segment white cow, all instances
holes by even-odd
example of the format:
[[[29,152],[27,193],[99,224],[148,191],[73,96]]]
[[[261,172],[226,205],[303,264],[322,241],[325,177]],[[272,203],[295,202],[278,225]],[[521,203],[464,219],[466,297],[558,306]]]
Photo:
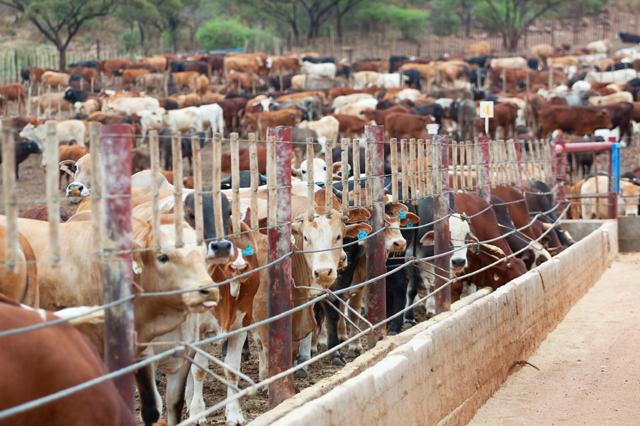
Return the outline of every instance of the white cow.
[[[380,80],[381,74],[377,72],[373,71],[360,71],[352,74],[353,84],[353,89],[363,89],[369,87],[378,85]]]
[[[358,116],[359,118],[366,119],[362,112],[368,109],[376,109],[378,101],[375,99],[362,99],[360,101],[348,104],[338,108],[335,112],[339,114],[344,114]]]
[[[604,219],[608,218],[607,198],[587,198],[592,194],[603,194],[609,192],[609,180],[608,176],[598,176],[587,179],[582,185],[580,191],[582,196],[581,213],[583,219]],[[618,197],[618,210],[617,214],[620,216],[634,216],[638,215],[638,207],[640,200],[640,187],[630,182],[620,181],[620,193]]]
[[[158,109],[160,110],[145,111],[141,111],[137,114],[140,118],[140,121],[142,138],[144,139],[149,131],[152,130],[160,131],[164,125],[164,114],[165,112],[163,108]]]
[[[336,64],[332,63],[325,63],[315,64],[310,62],[302,61],[302,73],[305,74],[321,77],[327,77],[325,78],[335,79],[336,74],[337,70]]]
[[[335,110],[340,108],[345,105],[352,103],[358,102],[365,99],[375,99],[375,96],[365,93],[355,93],[353,94],[345,95],[341,96],[337,96],[333,101],[331,106]]]
[[[495,58],[491,60],[490,65],[491,68],[511,68],[509,69],[526,68],[527,66],[527,59],[520,57],[509,57],[507,58]]]
[[[325,116],[319,120],[313,121],[304,121],[299,124],[299,127],[311,129],[315,131],[318,136],[318,141],[321,146],[321,153],[325,152],[326,141],[336,143],[339,135],[339,122],[334,116]]]
[[[220,105],[213,103],[215,104],[203,105],[198,108],[201,120],[203,125],[207,125],[213,133],[220,133],[222,136],[224,133],[224,119],[222,107]],[[268,102],[272,99],[270,98],[262,101],[267,101],[267,107],[265,110],[263,105],[264,111],[268,111]]]
[[[624,69],[620,70],[603,72],[590,72],[587,76],[587,81],[591,82],[625,84],[630,80],[636,78],[637,72],[633,69]]]
[[[63,120],[56,122],[56,136],[60,142],[72,143],[74,142],[79,145],[86,146],[87,126],[85,122],[80,120]],[[19,135],[21,137],[36,142],[42,151],[44,149],[46,138],[46,132],[45,125],[35,126],[29,122],[22,130]]]
[[[135,97],[120,96],[118,97],[107,99],[103,104],[102,111],[107,112],[111,111],[120,112],[129,115],[134,114],[138,114],[143,111],[156,111],[160,109],[160,105],[158,100],[152,97],[147,96]]]
[[[187,107],[180,109],[167,111],[165,114],[165,123],[172,132],[180,132],[182,133],[192,131],[201,132],[203,129],[203,124],[199,109],[198,107]]]
[[[634,103],[633,95],[629,92],[624,91],[618,92],[608,95],[604,96],[597,96],[589,97],[588,100],[589,105],[596,106],[602,106],[609,105],[620,102],[625,102]]]

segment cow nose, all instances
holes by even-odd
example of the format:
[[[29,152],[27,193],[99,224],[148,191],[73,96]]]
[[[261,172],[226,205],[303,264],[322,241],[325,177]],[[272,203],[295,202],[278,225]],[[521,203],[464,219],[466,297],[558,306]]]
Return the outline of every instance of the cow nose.
[[[333,273],[333,269],[331,268],[326,268],[322,269],[314,270],[314,277],[317,278],[326,277],[330,277]]]
[[[210,293],[211,292],[207,289],[200,289],[199,292],[201,295],[208,296]]]
[[[393,243],[393,247],[394,251],[401,251],[405,250],[406,246],[406,242],[404,241],[394,241]]]
[[[233,244],[228,240],[222,239],[224,240],[216,240],[208,242],[208,256],[213,257],[230,257],[232,254]]]
[[[464,267],[466,264],[466,259],[462,258],[452,258],[451,261],[451,265],[457,267]]]

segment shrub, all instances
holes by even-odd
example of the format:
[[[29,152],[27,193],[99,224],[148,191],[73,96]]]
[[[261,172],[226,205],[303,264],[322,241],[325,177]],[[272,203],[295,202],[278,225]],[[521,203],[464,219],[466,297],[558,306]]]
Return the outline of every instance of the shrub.
[[[233,19],[216,19],[209,21],[198,29],[196,33],[196,37],[203,48],[208,49],[242,48],[247,41],[255,37],[264,37],[264,31],[252,29],[238,21]]]
[[[372,23],[382,23],[386,24],[393,29],[400,31],[404,39],[414,40],[418,39],[420,35],[422,35],[427,24],[429,13],[424,10],[409,8],[403,8],[395,6],[388,6],[381,3],[376,3],[360,10],[357,16],[360,21]]]

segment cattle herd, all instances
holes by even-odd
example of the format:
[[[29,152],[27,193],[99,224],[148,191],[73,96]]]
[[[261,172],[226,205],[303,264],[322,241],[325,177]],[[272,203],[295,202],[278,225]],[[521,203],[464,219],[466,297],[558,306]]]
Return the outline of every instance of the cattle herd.
[[[142,422],[151,426],[163,418],[173,426],[186,416],[202,419],[216,410],[206,408],[204,378],[217,377],[227,388],[225,416],[228,425],[247,423],[238,396],[249,394],[238,383],[267,380],[271,372],[269,355],[270,269],[284,261],[273,257],[267,233],[273,227],[275,176],[291,160],[290,213],[291,253],[284,255],[291,263],[291,349],[298,378],[311,374],[304,363],[323,351],[331,363],[338,366],[362,351],[370,287],[369,245],[379,241],[386,263],[386,334],[396,334],[416,323],[417,306],[433,316],[438,278],[450,288],[452,302],[483,287],[498,288],[574,244],[559,220],[566,218],[605,218],[608,214],[605,198],[557,200],[550,138],[567,142],[615,138],[630,146],[640,118],[640,46],[610,53],[607,41],[597,41],[574,53],[568,46],[534,45],[528,57],[494,58],[486,42],[468,45],[465,57],[364,59],[351,63],[313,53],[277,57],[259,53],[179,56],[173,55],[73,64],[69,70],[24,69],[22,82],[0,86],[0,108],[12,117],[3,120],[3,188],[5,216],[0,216],[0,340],[0,356],[6,369],[0,385],[0,421],[9,424],[137,424],[137,420],[110,380],[15,414],[3,410],[49,395],[105,374],[104,310],[96,308],[106,304],[101,258],[90,255],[102,249],[99,200],[107,172],[96,175],[99,145],[110,141],[94,134],[101,126],[124,124],[125,136],[134,140],[131,156],[131,251],[137,392]],[[29,155],[42,155],[41,164],[73,207],[56,212],[45,204],[28,207],[16,218],[8,212],[15,207],[14,179],[20,181]],[[580,159],[584,180],[573,179],[564,192],[586,196],[609,192],[609,176],[589,176],[589,159]],[[638,215],[640,168],[624,174],[618,203],[620,215]],[[495,102],[487,139],[477,109],[481,99]],[[253,356],[259,360],[258,378],[245,377],[241,367]],[[384,149],[374,158],[372,135],[384,125]],[[224,343],[224,363],[213,357],[205,343]],[[448,260],[440,264],[442,230],[448,229]],[[166,375],[165,398],[158,393],[157,372]],[[281,126],[292,130],[274,142],[272,129]],[[377,203],[383,202],[381,225],[376,225]],[[222,377],[209,370],[208,365],[224,366]],[[189,159],[188,173],[183,177],[181,156]],[[437,135],[427,135],[428,124],[437,124]],[[51,171],[52,157],[60,167]],[[290,154],[286,162],[273,160]]]

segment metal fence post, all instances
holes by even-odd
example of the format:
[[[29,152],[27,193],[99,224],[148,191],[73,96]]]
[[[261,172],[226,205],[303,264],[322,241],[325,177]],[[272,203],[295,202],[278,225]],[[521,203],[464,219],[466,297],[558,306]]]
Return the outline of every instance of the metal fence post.
[[[133,275],[132,266],[132,252],[133,246],[130,197],[131,193],[131,154],[132,142],[130,125],[103,125],[99,147],[102,160],[103,181],[102,194],[104,198],[102,226],[104,304],[128,297],[132,294]],[[104,357],[107,368],[112,371],[125,367],[133,363],[134,353],[134,325],[133,302],[127,301],[107,310],[105,314],[104,345]],[[127,374],[113,380],[129,408],[134,412],[134,381],[133,374]]]
[[[448,136],[444,135],[436,135],[434,138],[434,149],[439,151],[439,160],[438,164],[440,168],[434,175],[434,185],[437,179],[440,179],[439,192],[435,192],[434,201],[434,219],[439,221],[434,224],[434,232],[435,236],[434,253],[437,256],[446,253],[450,251],[450,233],[448,220],[438,220],[447,216],[449,212],[450,195],[449,190],[449,149]],[[446,284],[450,277],[450,254],[440,256],[435,258],[436,276],[436,289]],[[449,311],[451,302],[451,288],[448,284],[444,289],[438,292],[435,296],[437,313]]]
[[[371,154],[370,175],[367,177],[371,183],[372,194],[371,201],[371,217],[370,222],[373,232],[376,232],[384,227],[384,198],[385,194],[384,185],[384,126],[368,125],[365,128],[365,137],[367,141],[367,147]],[[386,258],[384,236],[384,232],[380,232],[368,239],[366,244],[368,280],[386,274]],[[374,325],[386,319],[386,278],[380,278],[369,286],[368,293],[367,319]],[[386,335],[386,329],[381,327],[368,334],[367,341],[370,348],[374,346],[376,342]],[[403,198],[406,198],[407,185],[403,180]]]
[[[485,201],[490,202],[490,191],[491,183],[489,165],[490,160],[489,149],[489,140],[487,136],[483,136],[478,139],[478,144],[481,164],[480,165],[481,169],[479,175],[478,190],[479,194]]]
[[[609,172],[610,180],[610,186],[608,192],[608,217],[611,219],[616,219],[618,212],[618,194],[620,190],[620,157],[619,144],[617,143],[615,138],[609,138],[609,140],[612,144],[610,152]]]
[[[270,163],[268,180],[271,188],[276,188],[275,205],[269,205],[268,241],[269,245],[268,261],[271,262],[288,254],[291,250],[291,135],[292,131],[290,127],[269,128],[267,134],[268,163]],[[292,367],[292,316],[287,316],[269,324],[268,351],[268,371],[271,376]],[[272,317],[293,308],[291,289],[291,258],[288,257],[269,269],[269,276],[268,283],[269,287],[268,316]],[[269,405],[273,407],[294,394],[293,381],[291,375],[269,385]],[[270,203],[273,197],[269,197]]]

